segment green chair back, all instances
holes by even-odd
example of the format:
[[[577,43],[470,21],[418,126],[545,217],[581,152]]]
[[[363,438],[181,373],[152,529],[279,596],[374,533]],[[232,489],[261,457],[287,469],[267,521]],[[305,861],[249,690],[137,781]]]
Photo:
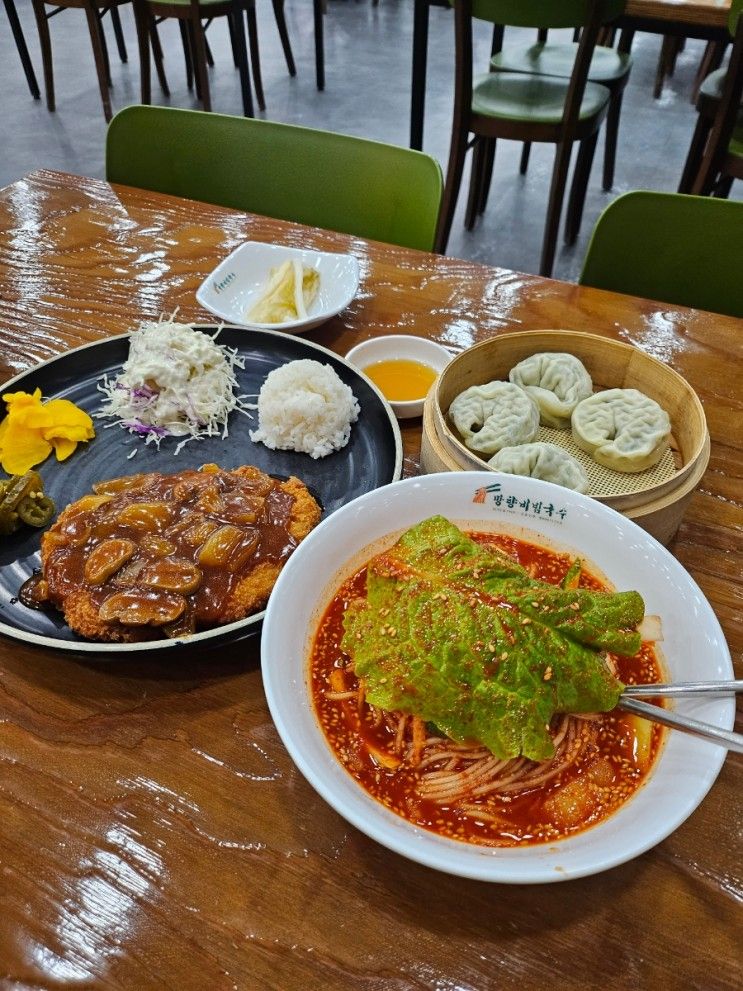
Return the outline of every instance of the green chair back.
[[[583,26],[589,22],[591,9],[594,5],[593,0],[472,0],[472,15],[476,18],[503,25],[539,28],[573,28]],[[612,21],[623,12],[627,0],[603,0],[604,11],[601,18],[605,22]],[[454,5],[458,0],[449,0]]]
[[[664,302],[698,308],[743,318],[743,202],[678,194],[638,191],[624,194],[610,204],[598,219],[588,249],[580,279],[581,284]]]
[[[437,161],[424,153],[364,139],[268,121],[163,107],[133,106],[118,112],[108,128],[106,144],[106,176],[109,181],[166,193],[426,251],[433,249],[442,191],[442,173]]]
[[[731,4],[731,8],[728,20],[728,28],[731,38],[735,36],[737,29],[739,17],[743,14],[743,0],[732,0]]]

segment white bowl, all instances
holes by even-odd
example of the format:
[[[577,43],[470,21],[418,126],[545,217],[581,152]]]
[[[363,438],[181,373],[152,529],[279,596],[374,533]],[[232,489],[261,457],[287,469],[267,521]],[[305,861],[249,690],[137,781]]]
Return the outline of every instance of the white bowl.
[[[619,590],[637,589],[644,597],[647,613],[661,616],[664,638],[661,648],[667,675],[673,680],[726,679],[733,677],[730,655],[718,622],[700,588],[665,548],[628,519],[595,500],[563,488],[533,479],[479,472],[437,474],[408,479],[375,490],[346,505],[322,523],[299,546],[280,575],[269,602],[262,634],[262,671],[268,705],[281,738],[301,772],[324,799],[353,825],[385,846],[417,862],[463,877],[510,883],[552,882],[593,874],[629,860],[663,840],[693,812],[713,784],[727,753],[713,744],[674,730],[666,730],[666,741],[644,786],[612,816],[594,827],[554,843],[521,848],[490,849],[448,839],[416,827],[379,804],[346,771],[328,745],[316,717],[309,688],[308,657],[315,628],[339,583],[382,547],[390,545],[403,529],[439,512],[460,525],[479,530],[496,530],[581,553]],[[679,702],[678,709],[721,728],[732,728],[735,708],[733,698],[699,699]],[[534,502],[541,504],[539,515],[533,511]]]
[[[351,255],[296,248],[278,244],[248,241],[244,243],[223,260],[203,282],[196,293],[196,298],[200,305],[224,321],[252,329],[274,330],[299,333],[318,326],[346,308],[356,295],[359,282],[359,268],[357,260]],[[273,324],[257,323],[247,320],[246,316],[269,278],[270,271],[289,259],[296,259],[320,272],[320,285],[317,297],[310,307],[306,319]]]
[[[417,361],[428,366],[439,374],[453,358],[452,354],[443,346],[429,339],[408,335],[389,335],[366,340],[353,347],[346,355],[346,360],[366,373],[369,366],[382,361],[396,359],[405,359]],[[388,399],[392,408],[399,420],[422,416],[425,396],[411,401],[396,401]]]

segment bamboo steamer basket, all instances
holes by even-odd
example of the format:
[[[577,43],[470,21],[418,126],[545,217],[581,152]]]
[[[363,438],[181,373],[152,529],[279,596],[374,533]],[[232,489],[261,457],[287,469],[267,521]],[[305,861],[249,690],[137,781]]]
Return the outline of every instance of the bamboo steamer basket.
[[[487,463],[464,445],[447,419],[446,412],[455,396],[471,386],[498,379],[507,380],[509,370],[522,359],[539,352],[568,352],[579,358],[587,368],[596,390],[615,387],[635,388],[652,398],[668,412],[672,428],[671,442],[675,463],[662,479],[634,489],[631,475],[622,478],[624,490],[618,494],[599,494],[595,497],[628,516],[662,542],[667,544],[678,528],[691,495],[701,479],[709,461],[710,441],[703,409],[697,395],[683,378],[664,364],[627,344],[581,332],[549,330],[506,334],[483,342],[458,355],[445,369],[429,393],[424,410],[421,467],[426,472],[457,470],[492,470]]]

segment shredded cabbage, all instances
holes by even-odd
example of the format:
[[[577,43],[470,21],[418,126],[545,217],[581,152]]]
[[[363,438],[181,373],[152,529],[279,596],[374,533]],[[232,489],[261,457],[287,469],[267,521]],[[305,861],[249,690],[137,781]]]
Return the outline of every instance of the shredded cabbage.
[[[175,455],[191,440],[220,435],[225,439],[228,435],[227,420],[234,409],[249,414],[243,396],[236,395],[235,367],[243,368],[245,359],[234,350],[217,344],[215,338],[171,319],[144,323],[132,333],[129,354],[120,374],[110,381],[106,375],[97,388],[107,397],[96,417],[110,417],[130,432],[159,447],[164,437],[185,437],[175,448]]]

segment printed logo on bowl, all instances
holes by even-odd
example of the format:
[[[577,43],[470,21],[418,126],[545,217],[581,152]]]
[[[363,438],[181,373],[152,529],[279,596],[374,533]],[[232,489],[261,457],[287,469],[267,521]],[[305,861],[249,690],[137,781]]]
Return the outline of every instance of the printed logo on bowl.
[[[221,280],[213,282],[213,288],[215,293],[218,294],[224,291],[237,277],[235,272],[231,271],[225,276]]]
[[[550,501],[529,499],[506,494],[501,483],[494,483],[489,485],[476,488],[472,499],[472,503],[484,505],[489,503],[493,508],[527,518],[539,517],[552,519],[562,523],[566,518],[569,512],[566,508],[557,506]],[[487,498],[492,495],[491,501]]]

